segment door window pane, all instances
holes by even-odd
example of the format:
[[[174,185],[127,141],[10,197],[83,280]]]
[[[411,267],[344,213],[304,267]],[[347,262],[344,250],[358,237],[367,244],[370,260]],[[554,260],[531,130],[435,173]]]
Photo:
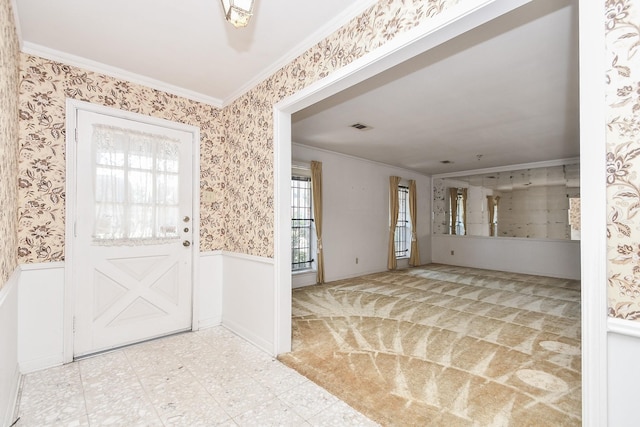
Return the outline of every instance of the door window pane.
[[[93,143],[95,154],[94,176],[95,188],[95,213],[94,242],[103,245],[120,245],[161,243],[169,239],[179,239],[179,143],[162,135],[155,135],[126,129],[94,124]]]

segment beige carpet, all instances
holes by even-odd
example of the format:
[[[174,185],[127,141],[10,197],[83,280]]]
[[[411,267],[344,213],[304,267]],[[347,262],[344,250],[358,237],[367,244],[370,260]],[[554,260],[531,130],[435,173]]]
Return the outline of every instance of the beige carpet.
[[[580,283],[575,281],[434,264],[402,271],[380,273],[293,291],[293,352],[280,356],[283,362],[322,386],[374,420],[386,426],[579,426],[581,421],[580,290]]]

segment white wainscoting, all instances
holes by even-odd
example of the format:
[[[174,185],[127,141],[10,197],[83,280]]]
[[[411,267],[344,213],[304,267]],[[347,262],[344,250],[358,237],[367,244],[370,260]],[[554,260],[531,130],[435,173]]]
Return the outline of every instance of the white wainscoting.
[[[63,325],[64,303],[64,262],[53,263],[22,264],[19,284],[18,339],[18,358],[20,370],[23,374],[63,364],[63,357],[64,329]]]
[[[317,280],[317,271],[308,271],[310,272],[292,273],[292,288],[294,289],[308,286],[315,285]]]
[[[274,354],[274,312],[275,299],[273,259],[218,251],[201,254],[199,269],[198,307],[199,329],[221,324],[269,353]],[[17,360],[22,374],[62,364],[64,336],[63,321],[64,295],[64,262],[22,265],[17,288]]]
[[[20,372],[27,373],[63,364],[64,327],[63,323],[65,266],[64,262],[51,263],[25,264],[21,266],[18,288],[18,315],[17,330],[19,335],[17,352]],[[209,252],[200,254],[198,281],[198,323],[196,329],[209,327],[221,324],[222,316],[222,273],[223,257],[222,252]]]
[[[609,390],[608,425],[618,427],[634,427],[638,425],[638,394],[637,386],[640,382],[640,371],[637,367],[640,356],[640,322],[608,318],[608,368]]]
[[[198,299],[199,303],[199,321],[198,328],[201,329],[210,327],[220,325],[222,321],[222,305],[223,253],[220,251],[206,252],[200,254],[199,271],[198,279],[199,283]]]
[[[274,259],[225,252],[223,268],[223,293],[222,324],[232,331],[270,354],[275,354],[275,302]]]
[[[0,425],[7,426],[11,424],[19,387],[20,375],[18,360],[18,287],[20,272],[20,268],[16,269],[9,279],[0,290]]]
[[[581,266],[579,241],[489,237],[441,235],[433,235],[431,247],[432,251],[432,261],[435,263],[491,269],[495,270],[580,280]]]

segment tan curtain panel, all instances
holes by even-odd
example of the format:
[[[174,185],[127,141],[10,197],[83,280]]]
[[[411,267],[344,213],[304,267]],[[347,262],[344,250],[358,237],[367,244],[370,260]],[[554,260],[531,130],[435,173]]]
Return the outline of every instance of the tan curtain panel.
[[[401,178],[394,176],[390,176],[390,185],[389,189],[390,193],[390,221],[389,234],[388,257],[388,270],[395,270],[397,267],[397,261],[395,251],[395,232],[398,219],[399,211],[398,186]]]
[[[494,203],[496,216],[499,206],[500,196],[494,196]],[[498,224],[499,218],[494,218],[494,223],[495,221],[494,228],[494,236],[498,236]]]
[[[411,225],[412,236],[411,241],[411,247],[409,263],[410,266],[416,266],[420,264],[420,258],[417,237],[417,193],[416,184],[415,180],[409,180],[409,205]]]
[[[494,225],[495,218],[494,211],[495,213],[494,204],[494,197],[492,196],[487,196],[487,207],[489,219],[489,236],[495,236],[495,232]]]
[[[458,205],[457,202],[458,188],[449,188],[450,200],[450,235],[456,235],[456,222]]]
[[[324,275],[324,263],[322,237],[322,163],[317,161],[311,161],[311,176],[314,219],[317,241],[317,284],[321,284],[325,282]]]
[[[467,216],[466,214],[467,210],[466,205],[467,207],[467,199],[468,189],[463,187],[462,192],[462,221],[464,229],[464,233],[462,234],[468,234],[467,231]]]

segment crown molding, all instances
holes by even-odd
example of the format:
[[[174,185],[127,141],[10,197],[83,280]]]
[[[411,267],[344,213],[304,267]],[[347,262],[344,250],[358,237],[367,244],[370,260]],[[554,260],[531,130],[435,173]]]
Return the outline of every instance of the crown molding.
[[[286,54],[266,68],[237,90],[227,97],[223,99],[222,103],[223,107],[227,106],[262,82],[282,68],[300,56],[309,49],[335,32],[351,20],[362,13],[366,9],[378,3],[378,0],[359,0],[353,4],[316,31],[304,39]]]
[[[568,158],[544,161],[509,165],[487,168],[469,170],[437,174],[432,175],[434,179],[443,178],[447,178],[464,177],[462,176],[490,173],[506,172],[511,171],[537,168],[561,166],[580,163],[580,157],[575,157],[571,158]]]
[[[316,44],[332,34],[368,8],[376,4],[379,0],[359,0],[344,10],[340,14],[303,40],[286,54],[266,68],[237,90],[224,99],[215,98],[142,75],[131,72],[99,62],[53,49],[37,44],[24,41],[20,30],[16,0],[11,0],[21,51],[25,53],[56,61],[138,84],[213,106],[220,109],[229,105],[241,96],[294,60]]]
[[[427,174],[399,166],[360,157],[354,155],[346,154],[331,150],[308,145],[300,143],[292,142],[291,147],[299,147],[303,149],[307,149],[329,154],[351,160],[367,163],[371,165],[385,167],[412,174],[416,176],[421,176],[429,178],[432,176]],[[300,164],[303,160],[293,160],[292,165],[295,163]]]
[[[70,54],[29,42],[24,41],[21,49],[24,53],[41,57],[81,68],[138,84],[195,101],[210,105],[220,109],[224,107],[221,100],[200,93],[176,86],[145,76],[127,71],[123,69],[111,66],[82,57]]]

